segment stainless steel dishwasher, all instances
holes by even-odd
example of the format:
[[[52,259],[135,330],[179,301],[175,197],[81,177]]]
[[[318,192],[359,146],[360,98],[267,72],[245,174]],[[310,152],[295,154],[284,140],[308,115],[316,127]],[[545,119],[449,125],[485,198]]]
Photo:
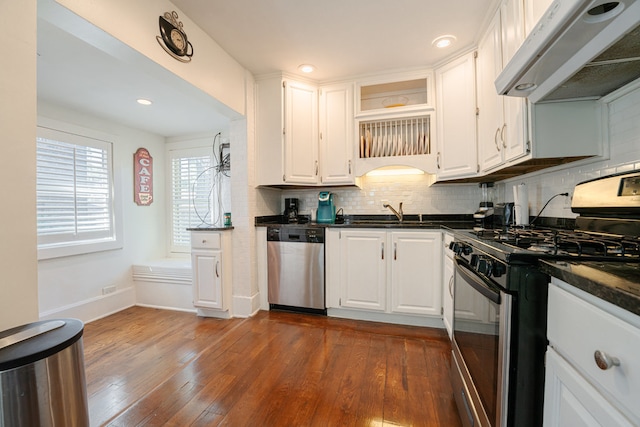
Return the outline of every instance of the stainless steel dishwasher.
[[[271,309],[284,309],[322,314],[326,314],[325,295],[325,276],[324,269],[325,265],[324,242],[325,232],[324,228],[315,228],[291,226],[267,227],[268,281],[268,300]]]

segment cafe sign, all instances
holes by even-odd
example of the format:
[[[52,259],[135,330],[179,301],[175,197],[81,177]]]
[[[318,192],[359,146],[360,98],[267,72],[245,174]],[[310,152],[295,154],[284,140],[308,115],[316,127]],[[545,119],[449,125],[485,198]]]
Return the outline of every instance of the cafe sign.
[[[139,148],[134,155],[134,200],[137,205],[145,206],[151,204],[153,200],[153,160],[146,148]]]

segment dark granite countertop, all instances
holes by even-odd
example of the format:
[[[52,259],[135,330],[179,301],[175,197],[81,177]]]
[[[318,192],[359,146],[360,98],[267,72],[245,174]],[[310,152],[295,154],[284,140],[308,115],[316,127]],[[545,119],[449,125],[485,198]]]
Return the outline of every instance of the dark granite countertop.
[[[604,300],[640,316],[640,263],[583,261],[579,262],[573,261],[560,261],[544,260],[539,262],[542,271],[567,283]]]
[[[201,227],[187,228],[187,231],[222,231],[233,230],[234,227],[232,226],[218,227],[205,226]]]
[[[300,216],[298,223],[287,223],[282,215],[255,217],[255,226],[297,226],[331,228],[371,228],[394,229],[438,229],[442,228],[457,229],[471,229],[474,225],[472,215],[460,214],[438,214],[434,215],[428,214],[413,214],[404,216],[403,222],[399,222],[395,216],[391,215],[349,215],[339,216],[335,224],[327,224],[311,222],[308,216]]]

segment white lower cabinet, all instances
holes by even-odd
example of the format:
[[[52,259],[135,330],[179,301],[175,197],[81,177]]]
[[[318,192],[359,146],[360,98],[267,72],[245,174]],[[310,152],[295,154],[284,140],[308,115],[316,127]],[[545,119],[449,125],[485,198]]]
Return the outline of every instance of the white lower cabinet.
[[[549,427],[572,426],[640,426],[640,358],[640,317],[579,290],[553,277],[549,291],[548,332],[549,345],[546,357],[546,367],[544,409],[544,425]]]
[[[351,309],[388,314],[411,315],[441,317],[441,231],[382,231],[378,229],[352,229],[350,230],[329,230],[327,241],[327,308]]]
[[[453,318],[454,314],[453,303],[454,270],[453,251],[449,249],[449,245],[453,240],[453,234],[444,231],[443,236],[442,272],[442,301],[443,321],[450,338],[452,338],[453,326]]]
[[[193,303],[199,315],[213,317],[232,317],[231,306],[231,239],[230,231],[213,232],[209,231],[192,231],[191,239],[192,282],[193,292]]]
[[[387,276],[387,263],[385,256],[387,233],[383,231],[359,231],[341,231],[340,242],[340,252],[344,254],[340,269],[340,306],[361,309],[380,311],[384,312],[387,307],[386,300]]]
[[[546,356],[545,399],[544,427],[583,426],[604,426],[608,427],[619,426],[634,426],[631,422],[627,419],[606,399],[578,372],[552,348],[548,348]]]

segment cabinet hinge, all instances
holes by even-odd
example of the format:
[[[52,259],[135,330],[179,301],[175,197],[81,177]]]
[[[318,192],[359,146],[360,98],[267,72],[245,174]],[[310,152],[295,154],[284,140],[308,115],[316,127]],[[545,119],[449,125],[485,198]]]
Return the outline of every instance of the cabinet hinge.
[[[477,172],[475,173],[479,173],[480,171],[480,166],[481,165],[477,164]]]
[[[282,87],[285,88],[286,86],[286,81],[283,81],[282,83]]]
[[[343,305],[341,303],[341,298],[339,298],[339,306]]]
[[[283,182],[286,182],[286,176],[287,175],[283,174]]]
[[[474,51],[473,56],[475,58],[479,57],[478,56],[478,51]]]
[[[479,116],[479,107],[476,107],[476,113],[475,111],[476,116]]]
[[[445,314],[444,313],[444,310],[442,306],[441,308],[441,315]]]
[[[320,141],[321,140],[323,139],[323,135],[322,132],[320,132],[319,137]]]
[[[529,139],[526,144],[526,152],[529,153],[531,152],[531,142]]]

